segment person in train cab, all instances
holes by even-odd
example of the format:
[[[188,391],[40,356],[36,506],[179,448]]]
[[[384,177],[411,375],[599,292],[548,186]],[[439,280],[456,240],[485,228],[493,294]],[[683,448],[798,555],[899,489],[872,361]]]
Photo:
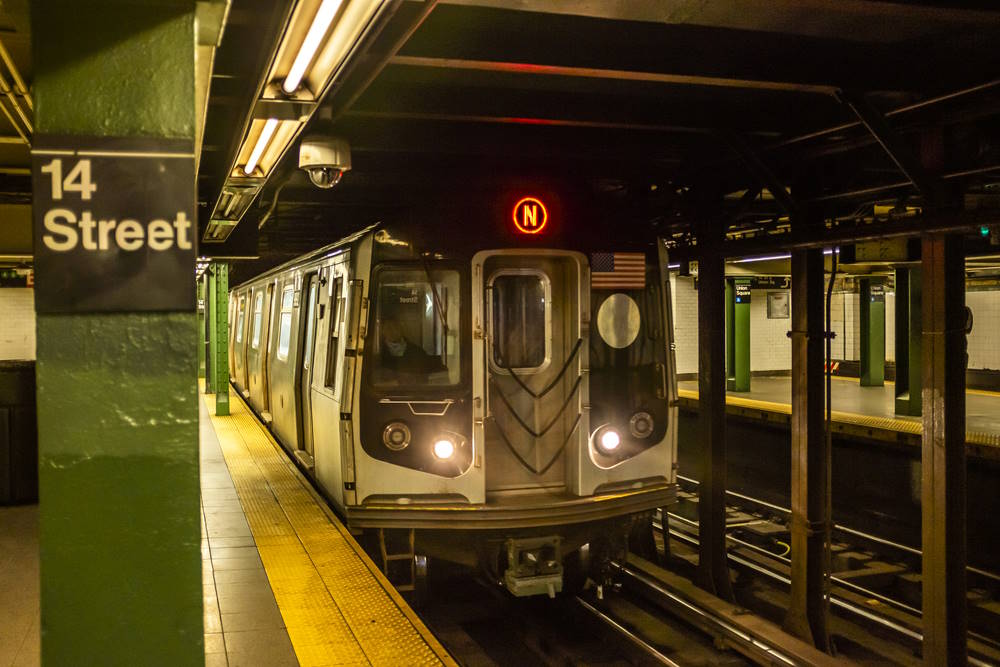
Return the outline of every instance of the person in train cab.
[[[389,318],[382,321],[381,326],[381,364],[383,368],[406,373],[428,373],[432,368],[432,359],[421,347],[410,342],[405,336],[401,325],[394,319]]]

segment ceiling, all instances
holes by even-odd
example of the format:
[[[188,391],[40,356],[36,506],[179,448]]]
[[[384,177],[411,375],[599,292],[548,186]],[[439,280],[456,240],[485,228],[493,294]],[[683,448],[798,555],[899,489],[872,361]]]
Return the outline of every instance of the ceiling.
[[[680,257],[709,230],[723,230],[745,255],[788,247],[792,220],[805,220],[833,238],[921,228],[907,209],[931,213],[975,206],[968,225],[994,213],[1000,189],[1000,15],[995,2],[882,2],[851,0],[386,0],[385,10],[326,93],[303,134],[333,134],[350,142],[354,167],[333,190],[318,190],[297,167],[298,145],[291,146],[226,244],[202,244],[202,255],[260,257],[244,270],[255,270],[329,242],[374,221],[407,215],[433,201],[475,208],[502,188],[543,181],[585,192],[601,210],[614,210],[613,226],[620,239],[666,236]],[[233,162],[294,0],[231,0],[211,74],[198,179],[199,218],[204,228]],[[0,100],[0,204],[30,203],[29,146],[18,134],[16,104],[27,105],[31,95],[19,94],[8,66],[0,59],[0,74],[15,88]],[[30,86],[31,72],[27,0],[5,1],[0,6],[0,41],[20,75]]]

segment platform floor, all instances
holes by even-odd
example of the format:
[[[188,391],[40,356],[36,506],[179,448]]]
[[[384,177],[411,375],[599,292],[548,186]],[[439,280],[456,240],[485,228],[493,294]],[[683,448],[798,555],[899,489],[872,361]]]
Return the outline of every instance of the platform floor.
[[[857,379],[834,376],[832,384],[832,409],[839,412],[881,418],[892,419],[920,424],[920,417],[895,416],[895,384],[887,381],[883,387],[862,387]],[[1000,394],[978,390],[968,390],[966,400],[966,430],[972,432],[994,434],[1000,434]],[[727,392],[727,398],[740,398],[785,405],[791,404],[791,377],[760,376],[751,378],[751,392]],[[697,380],[678,381],[678,390],[696,397],[698,389]]]
[[[231,395],[232,416],[214,418],[214,397],[205,395],[200,403],[203,586],[206,666],[361,665],[457,665],[407,605],[235,394]],[[35,667],[40,664],[38,533],[38,505],[0,508],[0,667]]]

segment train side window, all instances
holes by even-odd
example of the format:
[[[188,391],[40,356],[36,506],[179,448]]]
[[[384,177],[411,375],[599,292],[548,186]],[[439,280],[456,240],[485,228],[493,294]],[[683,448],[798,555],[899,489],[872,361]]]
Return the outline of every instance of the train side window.
[[[254,302],[253,323],[252,321],[253,333],[250,346],[254,349],[258,349],[260,345],[262,323],[263,301],[264,296],[263,291],[257,291]]]
[[[328,337],[325,379],[324,385],[330,389],[334,389],[336,384],[336,376],[340,321],[341,323],[341,307],[342,300],[341,295],[343,284],[343,277],[337,277],[333,282],[331,293],[329,299],[329,309],[330,317],[328,325]]]
[[[289,352],[291,334],[292,312],[294,300],[294,287],[291,284],[283,289],[282,293],[280,317],[279,320],[279,333],[277,353],[278,360],[287,360]]]
[[[550,288],[548,278],[542,273],[517,271],[498,273],[492,281],[492,336],[493,362],[497,367],[531,371],[546,365],[550,352]]]
[[[241,343],[243,339],[243,333],[245,321],[246,299],[245,297],[240,297],[238,303],[237,311],[236,340],[237,343]]]

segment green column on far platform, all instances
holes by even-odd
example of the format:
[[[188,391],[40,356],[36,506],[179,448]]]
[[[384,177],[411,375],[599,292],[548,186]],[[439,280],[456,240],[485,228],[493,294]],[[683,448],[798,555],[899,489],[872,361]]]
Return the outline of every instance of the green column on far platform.
[[[750,279],[728,279],[726,290],[727,322],[727,352],[728,368],[727,391],[750,392],[750,320],[751,284]]]
[[[216,395],[216,415],[229,415],[229,374],[228,351],[228,265],[216,263],[210,267],[212,290],[211,310],[210,315],[212,322],[209,352],[212,359],[213,381],[213,390]]]
[[[885,352],[885,299],[884,286],[881,279],[863,278],[860,281],[860,385],[865,386],[884,386]]]
[[[194,308],[180,312],[39,313],[37,319],[37,404],[41,501],[39,509],[42,665],[204,665],[199,461],[198,356],[198,319]],[[36,134],[62,137],[70,145],[76,137],[177,139],[193,141],[195,134],[195,1],[48,0],[31,4]],[[184,209],[195,210],[193,188]]]

